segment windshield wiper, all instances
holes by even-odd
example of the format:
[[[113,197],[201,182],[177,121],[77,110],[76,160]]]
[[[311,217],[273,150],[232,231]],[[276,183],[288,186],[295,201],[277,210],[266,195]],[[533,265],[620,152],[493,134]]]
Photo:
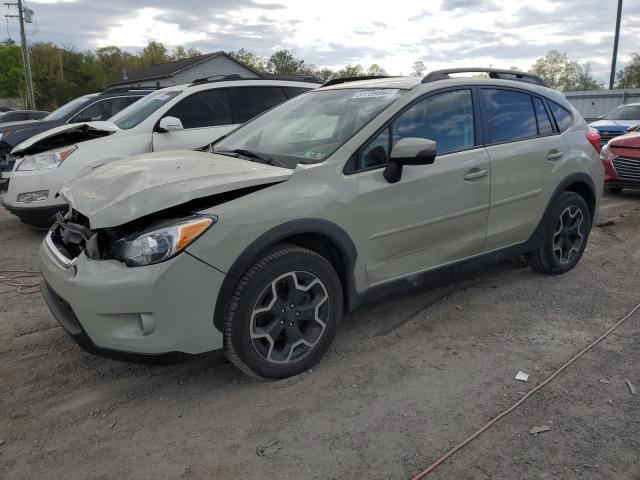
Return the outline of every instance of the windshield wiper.
[[[234,149],[232,150],[214,150],[214,154],[215,153],[226,155],[233,154],[241,156],[246,157],[250,160],[274,166],[285,168],[290,168],[283,163],[278,161],[268,154],[260,153],[245,149]]]

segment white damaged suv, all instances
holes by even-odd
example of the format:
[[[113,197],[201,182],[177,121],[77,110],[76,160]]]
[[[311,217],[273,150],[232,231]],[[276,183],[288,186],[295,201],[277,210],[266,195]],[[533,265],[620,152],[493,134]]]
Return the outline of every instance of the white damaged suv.
[[[306,371],[324,355],[338,329],[342,316],[373,296],[424,273],[489,254],[526,254],[535,270],[547,274],[562,274],[575,266],[584,251],[602,191],[603,167],[598,154],[599,138],[561,94],[544,86],[539,78],[529,74],[491,69],[464,69],[487,72],[489,78],[452,77],[460,70],[435,71],[423,78],[387,78],[359,81],[337,80],[295,98],[250,121],[212,146],[212,152],[177,151],[149,154],[122,160],[88,174],[61,190],[72,211],[58,219],[41,246],[42,293],[51,310],[67,332],[89,351],[111,356],[160,355],[175,352],[195,354],[221,348],[242,371],[261,378],[280,378]]]
[[[36,227],[50,227],[56,213],[67,209],[66,201],[58,193],[65,184],[94,169],[118,159],[144,153],[188,148],[193,149],[205,147],[241,124],[278,104],[321,85],[307,81],[293,81],[273,76],[271,80],[243,78],[237,74],[197,80],[191,84],[165,88],[151,94],[122,111],[108,121],[67,124],[54,128],[32,137],[16,146],[11,153],[15,166],[7,182],[0,187],[0,200],[5,207],[24,222]]]

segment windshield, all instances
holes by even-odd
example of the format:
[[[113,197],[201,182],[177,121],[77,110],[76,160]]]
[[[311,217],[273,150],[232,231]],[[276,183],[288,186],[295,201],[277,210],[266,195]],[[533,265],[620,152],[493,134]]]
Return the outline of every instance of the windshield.
[[[280,163],[293,168],[299,163],[319,163],[326,159],[363,127],[403,94],[405,90],[393,89],[348,89],[317,90],[296,97],[269,111],[241,127],[214,146],[214,153],[228,154],[232,152],[248,151],[271,157]]]
[[[613,120],[640,120],[640,105],[625,105],[617,108],[608,114],[605,118]]]
[[[126,130],[135,127],[147,118],[154,112],[182,92],[178,90],[166,91],[162,90],[148,95],[120,112],[110,120],[121,129]]]
[[[68,116],[73,113],[79,108],[84,105],[89,103],[97,94],[92,94],[79,97],[65,104],[57,109],[46,116],[43,120],[59,120],[64,119]]]

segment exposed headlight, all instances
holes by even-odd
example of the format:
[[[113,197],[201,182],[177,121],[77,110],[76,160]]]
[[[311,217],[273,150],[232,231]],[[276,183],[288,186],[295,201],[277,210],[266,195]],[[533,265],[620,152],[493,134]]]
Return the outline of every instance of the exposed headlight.
[[[22,171],[26,171],[56,168],[78,148],[74,145],[72,146],[67,146],[62,148],[32,155],[28,155],[24,157],[15,170]]]
[[[217,219],[212,217],[197,216],[186,219],[174,224],[126,237],[115,242],[112,248],[112,255],[114,259],[124,262],[127,266],[134,267],[155,264],[172,258],[183,250],[210,227]]]
[[[609,144],[606,144],[606,145],[602,147],[600,154],[601,159],[606,160],[611,160],[616,159],[617,155],[611,151]]]

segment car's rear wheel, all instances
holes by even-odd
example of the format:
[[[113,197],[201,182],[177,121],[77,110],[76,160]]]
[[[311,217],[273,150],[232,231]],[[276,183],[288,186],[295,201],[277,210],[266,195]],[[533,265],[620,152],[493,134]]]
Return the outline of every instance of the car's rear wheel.
[[[343,298],[340,280],[336,272],[327,260],[314,252],[297,246],[282,245],[274,248],[263,256],[250,267],[236,285],[226,312],[224,332],[224,349],[226,355],[232,363],[251,376],[267,379],[283,378],[304,372],[318,362],[326,352],[335,334],[342,315]]]
[[[542,238],[538,248],[528,255],[529,262],[533,269],[541,273],[555,275],[564,273],[575,267],[584,252],[591,228],[591,218],[589,209],[583,197],[573,192],[564,192],[556,200],[543,218],[543,227]]]

